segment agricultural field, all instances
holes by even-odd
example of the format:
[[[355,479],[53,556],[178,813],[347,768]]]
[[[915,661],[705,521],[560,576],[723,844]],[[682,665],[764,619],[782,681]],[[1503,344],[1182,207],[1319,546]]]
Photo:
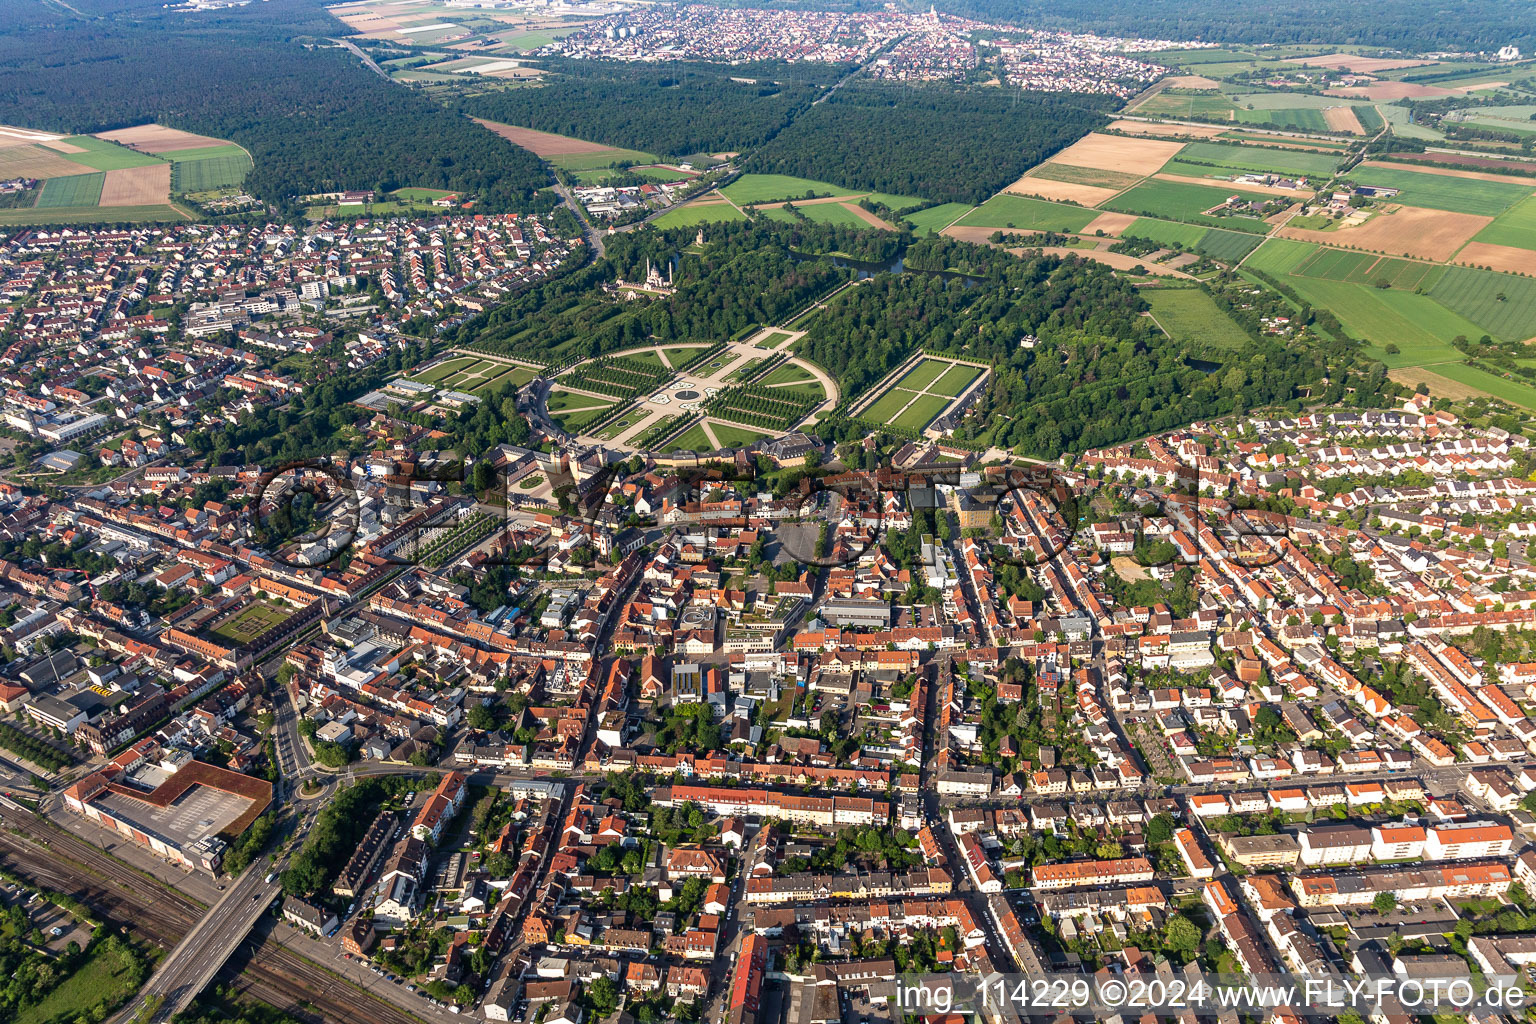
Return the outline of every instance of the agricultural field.
[[[1141,215],[1147,215],[1259,234],[1267,233],[1269,226],[1264,221],[1254,218],[1234,216],[1206,216],[1204,211],[1222,205],[1229,196],[1235,193],[1256,201],[1266,201],[1269,197],[1232,188],[1218,188],[1192,184],[1151,179],[1104,204],[1106,209]]]
[[[1236,146],[1213,142],[1191,142],[1178,153],[1178,162],[1243,171],[1253,171],[1293,176],[1330,177],[1338,165],[1338,159],[1326,154],[1311,153],[1268,146],[1248,145]]]
[[[1225,262],[1234,263],[1244,258],[1264,240],[1255,234],[1140,217],[1120,232],[1122,237],[1133,236],[1147,239],[1168,247],[1182,247]]]
[[[1474,236],[1474,241],[1536,251],[1536,195],[1521,201],[1499,216],[1491,223]]]
[[[859,228],[871,226],[859,210],[847,203],[816,203],[796,206],[797,211],[808,220],[817,223]]]
[[[1457,266],[1445,268],[1444,275],[1434,287],[1427,289],[1431,297],[1453,311],[1480,325],[1496,338],[1507,341],[1521,341],[1536,337],[1536,279]]]
[[[1164,89],[1132,109],[1135,114],[1147,116],[1157,116],[1231,119],[1234,111],[1234,105],[1230,97],[1216,91],[1193,91]]]
[[[105,171],[142,166],[163,162],[159,157],[141,153],[112,142],[90,136],[71,136],[62,141],[81,151],[69,153],[68,159],[76,163],[84,164],[97,170]]]
[[[1064,182],[1116,189],[1127,188],[1142,180],[1142,175],[1105,169],[1085,168],[1050,162],[1038,166],[1030,172],[1029,176]]]
[[[1428,292],[1440,279],[1446,268],[1435,264],[1322,247],[1289,271],[1302,276],[1368,285],[1379,288],[1384,284],[1388,287],[1409,290],[1422,289]]]
[[[850,196],[861,194],[826,182],[779,174],[745,174],[720,191],[736,205],[749,205],[814,197]]]
[[[1248,334],[1218,307],[1208,293],[1198,288],[1158,288],[1146,290],[1143,294],[1152,307],[1153,318],[1170,338],[1193,347],[1199,354],[1216,350],[1239,350],[1251,344]]]
[[[1000,193],[990,199],[957,222],[957,226],[1042,231],[1076,232],[1081,230],[1097,216],[1093,210]]]
[[[1476,367],[1457,362],[1434,365],[1433,372],[1465,385],[1480,393],[1488,394],[1530,411],[1536,412],[1536,386],[1504,378]]]
[[[94,207],[99,203],[106,176],[101,172],[46,179],[35,206],[39,208],[68,207]]]
[[[1362,165],[1349,174],[1360,184],[1401,189],[1393,201],[1402,204],[1480,216],[1497,217],[1521,201],[1531,197],[1536,184],[1524,185]]]

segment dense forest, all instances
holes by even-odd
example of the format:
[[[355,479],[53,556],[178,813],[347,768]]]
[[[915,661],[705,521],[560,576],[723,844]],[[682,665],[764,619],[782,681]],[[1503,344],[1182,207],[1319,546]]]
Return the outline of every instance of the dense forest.
[[[1233,355],[1217,373],[1206,373],[1186,362],[1185,352],[1139,313],[1147,307],[1132,284],[1103,265],[1073,257],[1029,255],[1019,259],[996,249],[942,239],[913,242],[905,257],[913,266],[964,267],[974,276],[967,279],[920,273],[878,276],[862,287],[842,291],[812,323],[799,352],[831,370],[847,395],[869,387],[917,348],[989,360],[995,373],[961,433],[1045,457],[1164,430],[1190,420],[1292,399],[1296,386],[1318,382],[1328,369],[1321,353],[1256,341],[1251,349]],[[1020,344],[1033,335],[1032,348]]]
[[[1256,0],[1140,0],[1105,3],[1100,0],[934,0],[946,12],[979,19],[1040,27],[1175,40],[1197,39],[1227,43],[1316,43],[1373,45],[1419,51],[1492,51],[1512,42],[1526,51],[1536,49],[1536,0],[1444,0],[1430,5],[1418,0],[1381,0],[1372,4],[1350,0],[1327,0],[1295,5],[1261,3]],[[907,7],[926,11],[926,0],[908,0]]]
[[[1106,122],[1102,112],[1111,108],[1107,98],[1072,94],[1013,93],[934,84],[909,86],[852,81],[806,112],[746,161],[747,171],[786,174],[831,181],[839,185],[940,201],[979,203],[1021,176],[1023,172]]]
[[[87,20],[68,14],[74,8],[31,0],[9,0],[0,34],[0,123],[75,133],[97,132],[153,121],[238,142],[251,152],[255,165],[244,186],[258,197],[281,204],[294,195],[354,188],[387,191],[403,186],[437,187],[477,193],[485,210],[528,209],[548,200],[533,191],[549,183],[548,172],[533,155],[498,138],[422,94],[384,81],[322,37],[348,31],[310,0],[279,0],[213,12],[172,12],[110,0],[76,5],[86,13],[128,7],[124,13]]]
[[[511,89],[464,99],[462,110],[474,116],[658,154],[685,155],[703,152],[740,151],[756,146],[771,138],[844,70],[827,65],[748,65],[729,67],[677,62],[660,65],[631,65],[549,59],[540,64],[555,74],[540,88]]]

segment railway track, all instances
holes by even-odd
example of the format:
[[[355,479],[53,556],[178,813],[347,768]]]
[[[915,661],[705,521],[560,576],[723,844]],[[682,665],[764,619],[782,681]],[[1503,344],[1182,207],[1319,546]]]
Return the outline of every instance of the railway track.
[[[179,892],[127,871],[112,857],[65,832],[47,829],[47,846],[3,828],[0,832],[0,866],[40,886],[75,897],[107,920],[130,927],[136,938],[165,950],[173,949],[206,909]],[[218,980],[260,1001],[317,1024],[420,1024],[419,1019],[363,990],[288,949],[265,931],[247,938],[219,974]]]

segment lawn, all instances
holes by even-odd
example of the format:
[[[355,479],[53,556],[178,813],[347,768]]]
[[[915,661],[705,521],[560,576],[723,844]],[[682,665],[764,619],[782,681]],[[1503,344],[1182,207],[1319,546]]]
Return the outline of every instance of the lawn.
[[[772,331],[765,335],[762,339],[755,343],[755,347],[765,349],[771,349],[784,341],[790,335],[782,331]]]
[[[772,436],[768,432],[711,421],[711,428],[722,447],[743,447],[762,438]]]
[[[895,419],[889,422],[894,427],[920,431],[946,408],[952,400],[940,395],[926,394],[920,396],[903,412]]]
[[[1508,341],[1522,341],[1536,336],[1536,279],[1457,266],[1445,268],[1444,275],[1429,291],[1430,296],[1452,310],[1483,326],[1493,336]]]
[[[290,618],[290,612],[279,606],[256,601],[210,631],[214,634],[237,644],[249,642]]]
[[[663,445],[661,451],[665,453],[676,451],[710,451],[715,449],[705,433],[701,424],[696,424],[674,439]]]
[[[699,352],[703,348],[708,346],[671,346],[662,348],[662,353],[674,368],[682,365]]]
[[[581,432],[589,425],[607,414],[616,403],[608,403],[593,408],[560,414],[551,417],[559,426],[568,433],[576,434]]]
[[[62,1021],[88,1019],[92,1008],[99,1006],[114,1008],[130,997],[135,990],[131,982],[135,965],[129,961],[127,952],[108,948],[100,942],[93,945],[85,961],[66,979],[55,987],[39,1002],[22,1010],[11,1020],[16,1024],[55,1024]]]
[[[612,440],[635,425],[646,416],[646,411],[636,408],[615,418],[612,422],[602,428],[596,436],[604,440]]]
[[[786,175],[770,174],[746,174],[721,190],[730,200],[739,205],[806,198],[808,193],[815,197],[856,195],[854,191],[825,182]]]
[[[918,235],[940,231],[973,209],[970,205],[956,202],[942,204],[908,215],[904,219]]]
[[[1472,240],[1484,243],[1536,250],[1536,195],[1518,203],[1480,231]]]
[[[106,174],[99,172],[46,179],[36,203],[37,208],[72,207],[93,207],[99,202]]]
[[[610,404],[613,400],[562,390],[554,390],[548,395],[547,408],[551,412],[573,409],[584,409],[591,406],[606,403]]]
[[[1350,175],[1360,184],[1396,188],[1403,191],[1393,201],[1416,206],[1484,216],[1496,217],[1531,195],[1536,184],[1528,185],[1460,178],[1447,175],[1362,166],[1353,170]]]
[[[651,222],[658,228],[691,227],[711,222],[740,221],[746,220],[746,216],[734,207],[726,203],[699,204],[695,203],[677,207],[662,214]]]
[[[1252,343],[1248,334],[1217,307],[1211,296],[1199,288],[1159,288],[1141,292],[1151,305],[1153,317],[1173,340],[1193,346],[1202,351],[1242,349]]]
[[[1207,216],[1203,211],[1222,205],[1230,195],[1237,194],[1255,201],[1267,201],[1270,197],[1244,192],[1239,188],[1215,187],[1151,179],[1102,204],[1104,209],[1171,219],[1260,234],[1268,233],[1269,225],[1260,219],[1234,216]]]
[[[1099,215],[1097,211],[1018,196],[1000,194],[993,197],[960,220],[958,225],[969,226],[1045,231],[1078,232]]]
[[[103,171],[156,164],[166,162],[159,157],[143,154],[112,142],[88,136],[72,136],[63,141],[86,150],[86,152],[65,154],[69,160]]]
[[[795,364],[786,363],[772,370],[763,380],[757,382],[767,386],[794,383],[807,383],[817,380],[810,372]]]
[[[479,362],[480,358],[473,356],[465,356],[448,360],[440,364],[409,378],[414,381],[431,384],[456,374]]]
[[[916,396],[914,392],[894,387],[858,416],[859,418],[875,423],[887,423],[910,401]]]
[[[931,393],[957,398],[983,371],[978,367],[957,364],[950,367],[942,377],[928,388]]]
[[[1266,146],[1240,146],[1211,142],[1192,142],[1179,152],[1177,161],[1232,169],[1257,171],[1296,176],[1330,176],[1337,167],[1338,159],[1327,154],[1311,153]]]
[[[611,355],[621,356],[642,363],[659,371],[666,371],[670,369],[654,349],[638,349],[611,353]]]
[[[898,387],[916,392],[926,390],[929,384],[938,379],[952,364],[945,361],[930,359],[924,359],[910,371],[897,383]]]
[[[519,388],[535,378],[537,372],[525,367],[516,366],[506,368],[502,373],[486,380],[471,389],[471,393],[477,395],[491,392],[494,388],[498,390],[508,384]]]

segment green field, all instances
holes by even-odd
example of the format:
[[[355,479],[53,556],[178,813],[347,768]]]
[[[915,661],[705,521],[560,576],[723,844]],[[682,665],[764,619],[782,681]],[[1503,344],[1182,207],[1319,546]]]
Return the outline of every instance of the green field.
[[[674,368],[681,366],[698,353],[700,349],[708,347],[704,345],[696,345],[692,346],[671,346],[662,348],[662,353]]]
[[[904,217],[905,221],[912,226],[913,231],[920,236],[930,232],[940,231],[973,209],[969,204],[951,202],[928,208]]]
[[[150,165],[165,162],[158,157],[146,155],[117,144],[89,136],[72,136],[62,141],[86,150],[85,152],[64,154],[69,160],[102,171]]]
[[[70,976],[60,983],[38,1002],[19,1011],[11,1020],[12,1024],[55,1024],[89,1018],[93,1008],[113,1009],[133,995],[135,966],[125,948],[117,947],[115,939],[111,947],[104,942],[93,943],[85,959]]]
[[[993,197],[960,220],[958,225],[1023,230],[1067,232],[1078,232],[1099,215],[1096,211],[1082,208],[1000,193]]]
[[[1483,326],[1492,335],[1505,341],[1522,341],[1536,336],[1536,279],[1457,266],[1445,268],[1444,276],[1429,291],[1429,295],[1453,311]]]
[[[816,378],[808,371],[797,365],[790,363],[786,363],[777,367],[758,383],[768,386],[780,384],[816,382]]]
[[[172,204],[125,207],[70,207],[0,210],[0,226],[43,224],[99,224],[157,222],[177,222],[192,219]]]
[[[555,415],[551,417],[560,427],[568,433],[575,434],[580,433],[589,425],[607,414],[616,403],[609,403],[598,407]]]
[[[1409,205],[1484,216],[1496,217],[1531,195],[1536,186],[1480,180],[1386,168],[1359,166],[1349,173],[1359,184],[1395,188],[1403,190],[1393,201]]]
[[[1132,236],[1156,242],[1166,247],[1182,246],[1191,248],[1195,247],[1210,229],[1199,225],[1178,223],[1143,217],[1139,217],[1121,233],[1123,237]]]
[[[617,417],[598,432],[596,436],[604,440],[612,440],[637,424],[646,414],[645,410],[635,408]]]
[[[711,222],[742,221],[747,219],[744,214],[731,205],[724,203],[706,205],[692,204],[680,206],[663,213],[652,222],[657,228],[691,227]]]
[[[894,211],[899,211],[922,205],[928,201],[918,197],[905,196],[876,192],[868,194],[866,198],[871,202],[877,204],[882,204]]]
[[[930,359],[924,359],[901,379],[896,386],[900,388],[916,392],[926,390],[929,384],[938,379],[952,364],[945,361]]]
[[[1474,236],[1474,241],[1532,250],[1536,250],[1536,195],[1520,202],[1498,217]]]
[[[1322,247],[1294,267],[1289,273],[1303,276],[1375,286],[1384,281],[1392,288],[1430,290],[1440,279],[1445,268],[1433,264],[1326,247]]]
[[[894,387],[859,415],[860,418],[873,423],[886,423],[911,400],[916,396],[914,392]]]
[[[648,366],[660,371],[670,371],[668,367],[654,349],[634,349],[610,353],[610,355],[623,357]]]
[[[200,192],[241,184],[252,168],[252,160],[240,146],[231,145],[181,151],[164,154],[166,158],[172,160],[172,190],[178,192]],[[427,190],[399,190],[405,192]]]
[[[1507,379],[1463,363],[1445,363],[1432,366],[1434,372],[1536,413],[1536,386]]]
[[[954,398],[959,396],[983,371],[978,367],[957,364],[950,367],[940,379],[929,387],[930,392]]]
[[[1244,258],[1256,248],[1263,241],[1259,236],[1249,233],[1237,232],[1211,227],[1196,244],[1197,251],[1212,258],[1234,263]]]
[[[1364,285],[1291,275],[1282,278],[1313,306],[1331,310],[1351,334],[1372,343],[1370,354],[1390,367],[1419,365],[1460,360],[1464,356],[1449,343],[1459,334],[1474,339],[1484,333],[1484,329],[1451,311],[1431,297],[1397,289],[1384,290]],[[1395,344],[1402,350],[1395,354],[1384,351],[1387,344]]]
[[[36,208],[75,207],[93,207],[99,202],[105,178],[103,172],[46,179],[36,202]]]
[[[940,395],[927,394],[918,396],[907,409],[894,419],[889,424],[894,427],[921,431],[950,404],[951,399]]]
[[[1103,204],[1104,209],[1154,216],[1259,234],[1267,233],[1270,226],[1260,219],[1234,216],[1207,216],[1202,212],[1220,205],[1233,193],[1257,201],[1267,201],[1270,197],[1249,193],[1232,187],[1217,188],[1178,182],[1149,180]]]
[[[769,432],[711,421],[710,426],[721,446],[726,448],[743,447],[762,438],[772,436]]]
[[[1263,241],[1260,246],[1244,263],[1244,267],[1264,272],[1277,277],[1287,274],[1304,259],[1318,248],[1317,244],[1281,238],[1272,238]]]
[[[1411,123],[1412,113],[1405,107],[1394,104],[1381,104],[1373,108],[1391,124],[1393,134],[1402,137],[1423,140],[1444,141],[1445,135],[1438,130]]]
[[[552,390],[548,396],[547,407],[551,412],[573,409],[580,409],[606,402],[611,403],[613,399],[602,398],[563,390]]]
[[[1177,156],[1178,163],[1207,164],[1230,169],[1257,171],[1296,176],[1330,176],[1338,165],[1338,159],[1328,154],[1312,153],[1267,146],[1236,146],[1212,142],[1191,142]]]
[[[1241,349],[1252,343],[1248,334],[1217,307],[1210,295],[1198,288],[1159,288],[1145,290],[1142,294],[1151,305],[1153,317],[1173,340],[1190,345],[1201,351],[1216,349]]]
[[[771,331],[766,334],[759,341],[755,343],[755,347],[763,349],[771,349],[783,342],[790,335],[782,331]]]
[[[577,153],[555,155],[547,158],[548,162],[557,167],[572,171],[605,168],[615,163],[651,164],[656,162],[656,155],[631,149],[613,148],[597,152]]]
[[[389,194],[406,200],[417,201],[425,201],[429,202],[450,195],[458,194],[448,190],[414,187],[406,187],[397,189]]]
[[[823,203],[821,204],[808,204],[797,206],[797,210],[809,220],[816,223],[862,228],[871,226],[862,218],[845,204],[839,203]]]
[[[226,621],[211,630],[212,634],[237,644],[246,643],[260,636],[288,619],[291,613],[286,609],[274,604],[257,602],[248,606]]]
[[[1272,109],[1236,109],[1233,119],[1242,124],[1280,128],[1293,128],[1308,131],[1326,132],[1330,130],[1320,109],[1294,108]]]
[[[739,206],[805,198],[808,192],[816,197],[853,195],[858,193],[829,183],[787,175],[769,174],[745,174],[720,191]]]
[[[1230,97],[1215,91],[1201,92],[1188,92],[1164,90],[1133,109],[1135,114],[1142,115],[1159,115],[1177,117],[1230,118],[1235,110]]]
[[[497,376],[489,378],[472,388],[470,393],[477,395],[489,393],[494,390],[499,390],[509,384],[519,388],[535,378],[536,372],[529,368],[517,366],[507,368]]]
[[[702,424],[696,424],[661,447],[661,452],[666,453],[677,451],[710,451],[715,449],[703,429]]]
[[[435,383],[456,374],[481,361],[477,356],[465,356],[448,360],[409,378],[414,381],[430,384]]]

